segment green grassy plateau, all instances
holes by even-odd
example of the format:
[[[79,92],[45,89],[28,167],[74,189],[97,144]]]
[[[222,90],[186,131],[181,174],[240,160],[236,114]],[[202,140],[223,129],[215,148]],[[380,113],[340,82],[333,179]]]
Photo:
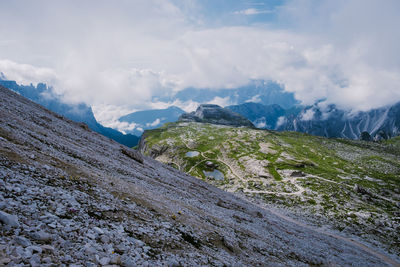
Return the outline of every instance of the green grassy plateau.
[[[144,153],[225,190],[241,194],[253,200],[262,201],[267,204],[287,208],[292,212],[321,225],[327,223],[340,231],[360,236],[371,242],[383,243],[388,249],[398,254],[400,245],[400,137],[379,143],[338,139],[330,139],[294,132],[280,132],[221,126],[208,124],[179,122],[167,124],[161,128],[145,132],[145,146],[140,147]],[[215,170],[222,172],[225,179],[215,179],[208,174]],[[190,157],[185,153],[195,150],[199,155]]]

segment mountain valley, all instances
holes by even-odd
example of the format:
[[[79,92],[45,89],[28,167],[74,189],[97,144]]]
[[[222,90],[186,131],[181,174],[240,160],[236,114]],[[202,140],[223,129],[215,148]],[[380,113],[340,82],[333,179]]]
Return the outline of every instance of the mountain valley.
[[[87,265],[158,266],[266,266],[352,265],[359,266],[373,265],[386,266],[397,266],[396,258],[379,249],[372,249],[353,241],[302,226],[266,207],[261,207],[154,160],[94,132],[83,124],[74,122],[52,112],[0,86],[0,257],[2,265],[61,266]],[[386,177],[385,181],[390,191],[395,182]]]

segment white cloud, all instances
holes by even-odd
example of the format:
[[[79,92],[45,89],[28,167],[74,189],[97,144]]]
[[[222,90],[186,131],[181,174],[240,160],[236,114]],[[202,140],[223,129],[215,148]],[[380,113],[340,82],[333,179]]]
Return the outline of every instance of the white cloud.
[[[156,120],[150,123],[147,123],[146,126],[149,127],[154,127],[160,124],[161,122],[160,118],[157,118]]]
[[[265,128],[267,126],[266,119],[265,117],[260,117],[262,118],[259,118],[255,121],[252,123],[254,124],[256,128]]]
[[[136,126],[134,123],[130,124],[126,122],[122,122],[118,120],[121,116],[123,116],[128,114],[137,111],[128,107],[120,106],[116,106],[103,104],[101,105],[97,105],[91,106],[96,119],[99,123],[107,127],[109,127],[123,131],[133,130]]]
[[[215,104],[220,106],[223,107],[235,104],[235,103],[232,102],[229,96],[223,98],[219,97],[215,97],[215,98],[208,102],[206,103],[209,104]]]
[[[150,104],[150,108],[153,109],[165,109],[171,106],[175,106],[180,108],[186,112],[191,112],[197,109],[197,107],[201,104],[199,103],[191,100],[187,101],[182,101],[178,99],[172,102],[160,102],[162,101],[155,102],[151,102]]]
[[[301,114],[301,120],[304,121],[308,121],[313,119],[315,114],[315,111],[313,109],[309,109],[307,110]]]
[[[37,85],[37,83],[43,83],[54,84],[58,80],[55,71],[49,68],[43,68],[35,67],[31,65],[27,64],[21,64],[8,60],[0,60],[0,72],[5,72],[3,73],[7,79],[14,80],[20,84],[28,84],[33,83],[31,84]]]
[[[280,116],[277,121],[276,125],[276,129],[277,128],[284,124],[285,122],[286,124],[286,120],[285,116]]]
[[[167,107],[172,104],[191,112],[199,105],[195,101],[170,103],[151,101],[155,95],[171,94],[186,87],[211,88],[232,88],[244,85],[251,79],[274,80],[284,85],[287,91],[294,92],[296,97],[305,104],[311,104],[320,99],[326,99],[326,103],[336,103],[339,107],[363,110],[393,103],[400,100],[400,55],[397,50],[400,45],[400,18],[397,12],[400,8],[400,1],[388,0],[383,5],[380,1],[360,0],[314,1],[310,0],[290,1],[276,11],[283,25],[289,25],[283,30],[260,25],[243,27],[233,26],[207,28],[188,16],[201,2],[194,1],[186,6],[189,11],[181,10],[168,1],[155,0],[141,1],[76,1],[21,0],[7,2],[0,10],[0,70],[9,78],[22,83],[46,82],[52,85],[70,101],[83,101],[96,107],[109,107],[103,110],[94,108],[97,119],[111,127],[123,109],[130,110]],[[227,100],[215,99],[215,103],[222,105],[232,104]],[[246,13],[250,14],[260,11],[255,9]]]
[[[113,121],[106,126],[111,128],[116,129],[124,134],[131,131],[135,129],[139,129],[138,125],[134,123],[122,122],[115,120],[117,121]]]
[[[274,13],[274,11],[270,10],[264,10],[253,8],[249,8],[247,9],[233,12],[235,13],[233,14],[242,15],[254,15],[263,14]]]
[[[256,95],[249,99],[244,102],[248,103],[260,103],[261,101],[259,93],[258,95]]]

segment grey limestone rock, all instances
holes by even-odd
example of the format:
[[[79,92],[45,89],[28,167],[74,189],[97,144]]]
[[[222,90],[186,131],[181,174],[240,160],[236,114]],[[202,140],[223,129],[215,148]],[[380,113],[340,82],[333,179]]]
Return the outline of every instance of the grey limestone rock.
[[[198,107],[196,111],[188,114],[182,114],[179,120],[181,121],[198,122],[215,124],[232,126],[236,127],[240,127],[242,126],[246,127],[255,128],[253,124],[249,120],[242,116],[228,109],[223,108],[217,105],[209,104],[203,104]]]
[[[9,214],[5,212],[1,211],[0,212],[0,221],[4,224],[8,225],[12,227],[19,227],[20,225],[19,220],[18,222],[18,217],[15,215]]]
[[[16,236],[14,240],[15,240],[16,243],[24,247],[27,247],[31,245],[31,241],[29,241],[29,240],[22,236]]]

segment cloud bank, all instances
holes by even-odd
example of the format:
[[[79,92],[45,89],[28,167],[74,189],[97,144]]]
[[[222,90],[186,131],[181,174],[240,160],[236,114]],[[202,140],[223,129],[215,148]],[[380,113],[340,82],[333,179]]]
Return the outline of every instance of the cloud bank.
[[[400,100],[400,32],[399,1],[389,0],[383,2],[375,0],[293,0],[273,9],[277,16],[275,23],[238,24],[215,27],[195,11],[205,12],[201,1],[172,1],[153,0],[143,1],[107,0],[83,1],[17,0],[3,4],[0,13],[0,70],[10,79],[23,83],[45,82],[50,84],[69,101],[83,101],[98,108],[94,109],[100,121],[110,121],[123,111],[159,107],[171,103],[159,103],[152,101],[153,96],[171,94],[187,87],[212,88],[233,88],[247,84],[251,78],[277,81],[305,104],[311,104],[318,100],[325,99],[326,103],[335,103],[342,109],[365,110],[391,104]],[[249,15],[260,9],[249,8],[241,10]],[[118,107],[106,115],[107,107]],[[217,99],[222,103],[227,103],[227,99]]]

